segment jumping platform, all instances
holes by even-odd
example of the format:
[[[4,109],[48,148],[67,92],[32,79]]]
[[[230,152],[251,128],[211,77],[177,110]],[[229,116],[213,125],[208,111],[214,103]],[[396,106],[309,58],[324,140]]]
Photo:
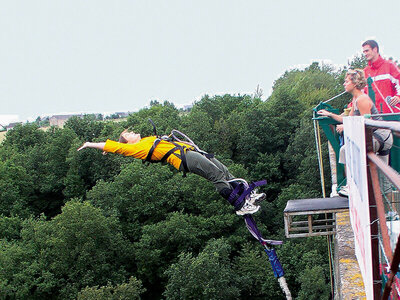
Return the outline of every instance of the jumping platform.
[[[349,209],[348,198],[337,196],[338,197],[306,199],[289,200],[284,211],[285,233],[287,238],[318,236],[332,235],[336,233],[335,213],[347,210]]]

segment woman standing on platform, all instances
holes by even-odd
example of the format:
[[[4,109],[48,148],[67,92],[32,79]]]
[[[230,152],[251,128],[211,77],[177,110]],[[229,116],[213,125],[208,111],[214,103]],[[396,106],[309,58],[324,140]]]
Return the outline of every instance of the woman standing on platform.
[[[362,116],[368,114],[375,115],[379,113],[370,97],[363,92],[363,90],[367,83],[363,70],[359,69],[349,69],[346,75],[344,84],[345,90],[353,96],[351,110],[348,116]],[[389,161],[389,153],[393,143],[393,138],[390,130],[384,129],[375,129],[373,133],[373,149],[387,165]],[[335,114],[326,110],[321,110],[317,112],[319,115],[329,117],[343,124],[343,118],[346,116]],[[345,144],[340,148],[339,163],[345,164]],[[347,190],[347,186],[338,192],[341,194],[346,195]],[[387,193],[389,188],[385,183],[382,193]],[[339,129],[338,132],[343,130],[343,125],[338,125]],[[382,120],[382,117],[376,117],[375,120]]]

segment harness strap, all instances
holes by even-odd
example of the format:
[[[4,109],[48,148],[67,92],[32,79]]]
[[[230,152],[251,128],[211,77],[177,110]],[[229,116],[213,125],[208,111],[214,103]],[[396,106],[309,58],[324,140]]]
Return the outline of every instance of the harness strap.
[[[252,182],[249,186],[249,188],[244,191],[241,196],[242,197],[244,198],[251,193],[254,188],[259,186],[267,184],[267,181],[265,180],[260,180],[262,181]]]
[[[168,159],[168,157],[178,150],[180,151],[181,164],[183,168],[182,173],[183,171],[183,177],[186,177],[186,173],[190,171],[189,170],[187,163],[185,151],[187,151],[189,145],[195,149],[193,150],[200,153],[209,159],[214,157],[214,155],[201,150],[196,146],[187,142],[188,146],[180,145],[176,143],[168,137],[160,137],[158,136],[151,147],[147,156],[143,161],[143,163],[147,163],[164,162]],[[159,161],[153,160],[151,158],[156,147],[162,140],[166,141],[174,145],[175,147],[171,149],[166,153],[164,155]],[[153,122],[149,118],[149,120],[153,125],[155,131],[155,126]],[[180,141],[184,144],[186,142]]]
[[[238,198],[236,197],[238,194],[241,188],[240,184],[239,183],[231,193],[228,199],[229,202],[234,206],[235,210],[239,210],[242,207],[246,197],[252,192],[254,188],[263,185],[264,185],[268,182],[265,180],[260,180],[262,181],[252,182],[249,186],[249,187],[242,192]]]
[[[182,146],[172,141],[164,140],[174,145],[175,147],[171,149],[158,161],[151,160],[152,155],[155,149],[162,139],[158,138],[154,141],[154,142],[146,158],[143,162],[143,163],[148,162],[165,162],[170,155],[171,155],[178,150],[180,151],[180,158],[182,162],[183,170],[182,169],[183,175],[183,177],[186,177],[186,173],[189,172],[185,152],[185,146]]]
[[[182,173],[183,171],[183,177],[186,177],[186,173],[189,172],[189,168],[188,167],[186,158],[185,149],[187,147],[182,146],[171,141],[171,143],[175,145],[180,151],[181,159],[182,162],[181,163],[183,167]]]
[[[152,162],[151,158],[154,151],[157,145],[160,143],[161,139],[157,138],[154,142],[148,153],[148,154],[145,159],[144,161],[143,159],[143,163],[148,162]]]
[[[388,155],[390,153],[390,149],[384,150],[383,150],[386,140],[390,137],[390,133],[388,136],[384,141],[382,137],[383,136],[381,136],[374,132],[373,135],[377,141],[378,141],[380,146],[379,147],[378,152],[377,150],[378,155],[383,156]]]
[[[237,197],[238,194],[241,188],[240,184],[239,183],[231,193],[228,198],[228,202],[233,206],[235,210],[239,210],[243,205],[242,206],[243,199],[240,199],[240,197]]]
[[[207,159],[215,158],[214,157],[216,156],[212,153],[208,153],[203,151],[199,153],[203,154]],[[202,153],[203,152],[205,153]]]
[[[188,165],[187,166],[186,156],[183,149],[181,149],[181,157],[183,168],[183,177],[186,177],[186,173],[189,172]]]
[[[163,162],[165,162],[167,158],[177,150],[179,149],[179,147],[175,147],[173,148],[166,153],[161,159],[160,161]]]

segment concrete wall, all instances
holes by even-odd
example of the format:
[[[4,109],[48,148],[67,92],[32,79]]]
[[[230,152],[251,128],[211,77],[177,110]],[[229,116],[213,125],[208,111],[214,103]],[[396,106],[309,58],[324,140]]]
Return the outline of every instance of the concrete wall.
[[[363,280],[355,254],[354,243],[354,237],[350,222],[349,213],[348,211],[340,213],[336,213],[336,233],[334,241],[335,241],[335,259],[334,263],[335,267],[335,300],[343,299],[347,300],[366,299]]]

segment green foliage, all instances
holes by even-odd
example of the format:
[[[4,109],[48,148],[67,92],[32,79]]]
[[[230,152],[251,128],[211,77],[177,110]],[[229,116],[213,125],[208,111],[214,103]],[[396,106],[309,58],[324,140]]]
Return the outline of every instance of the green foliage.
[[[307,190],[309,195],[312,190],[315,197],[321,192],[320,173],[319,175],[318,160],[315,148],[315,141],[313,125],[310,119],[305,117],[301,119],[299,127],[295,130],[295,134],[291,138],[291,143],[287,148],[285,154],[284,166],[289,178],[294,179],[289,182],[292,183],[296,183],[304,186],[303,190]],[[324,166],[324,174],[330,174],[328,159],[328,146],[326,140],[321,146],[325,163]],[[327,182],[326,181],[327,186],[330,186],[330,176],[326,176]]]
[[[196,257],[189,253],[180,253],[178,262],[170,266],[166,273],[168,277],[168,282],[164,294],[167,299],[237,299],[239,295],[239,290],[235,284],[235,278],[229,258],[230,252],[230,248],[228,243],[222,239],[210,240],[202,252]]]
[[[168,266],[165,262],[175,261],[179,253],[186,251],[197,252],[202,248],[205,243],[213,237],[219,237],[224,234],[228,236],[235,224],[235,218],[231,215],[227,215],[216,217],[205,218],[201,216],[195,216],[178,213],[173,213],[168,216],[167,220],[151,225],[144,226],[142,236],[138,243],[136,243],[136,258],[138,266],[138,271],[141,276],[150,282],[155,278],[162,278],[164,272]]]
[[[0,161],[0,214],[8,216],[13,214],[27,217],[29,215],[30,211],[28,207],[29,199],[34,183],[27,173],[26,169],[20,166],[17,166],[9,161],[4,162]]]
[[[16,240],[20,238],[20,232],[22,228],[22,219],[18,217],[8,217],[1,215],[0,216],[0,241],[1,239],[12,240]]]
[[[9,185],[0,190],[1,195],[8,199],[5,201],[1,201],[0,206],[12,213],[26,216],[26,212],[30,212],[37,215],[43,212],[50,215],[54,215],[60,212],[60,208],[63,203],[63,199],[62,192],[64,188],[64,178],[69,168],[66,158],[73,140],[77,137],[71,130],[52,128],[46,132],[39,130],[36,125],[29,124],[22,126],[18,126],[9,132],[5,141],[0,148],[0,154],[7,167],[2,174],[5,178],[4,185],[10,180],[14,182],[14,187]],[[25,212],[15,210],[15,206],[20,204],[21,202]],[[24,186],[23,191],[23,195],[21,195],[21,187],[15,188],[16,183]],[[18,180],[15,176],[19,176]],[[19,196],[17,200],[14,199]]]
[[[306,268],[300,276],[301,285],[301,289],[298,296],[298,299],[305,300],[321,300],[326,299],[326,300],[330,299],[330,290],[329,286],[325,283],[326,281],[324,277],[324,269],[320,266],[314,266],[311,268]]]
[[[134,277],[130,277],[129,282],[120,284],[113,286],[109,283],[105,286],[100,287],[96,286],[94,287],[87,287],[80,291],[77,298],[79,300],[129,300],[140,299],[140,295],[146,290],[142,288],[142,283]]]
[[[327,254],[327,239],[323,237],[311,237],[313,238],[299,239],[291,239],[287,241],[276,251],[285,272],[285,275],[292,293],[296,295],[300,293],[304,289],[310,289],[305,286],[303,276],[305,269],[311,269],[317,266],[321,267],[322,273],[308,274],[315,282],[325,282],[325,287],[319,287],[325,291],[330,289],[329,276],[329,268]],[[314,295],[318,300],[319,294],[314,294]],[[317,286],[311,288],[316,290]]]
[[[32,147],[28,154],[29,158],[25,165],[26,169],[30,171],[30,175],[34,181],[38,192],[42,194],[51,194],[60,193],[64,187],[63,178],[68,170],[68,166],[66,162],[66,158],[70,146],[75,136],[72,131],[53,128],[51,131],[46,132],[46,142],[38,143]]]
[[[239,278],[239,284],[241,291],[241,299],[259,298],[262,299],[283,299],[282,294],[278,282],[275,278],[267,256],[261,248],[257,248],[252,244],[244,244],[240,252],[238,257],[235,258],[234,263],[234,268],[237,278]]]
[[[25,151],[34,145],[39,144],[45,141],[45,132],[37,129],[39,128],[35,123],[29,124],[24,125],[18,124],[11,130],[7,132],[6,139],[3,143],[3,146],[7,147],[9,146],[13,146],[19,151]]]
[[[86,115],[82,118],[75,116],[67,120],[65,124],[65,128],[71,129],[78,137],[86,141],[93,141],[93,139],[99,136],[105,124],[97,119],[95,115]]]
[[[36,252],[32,245],[14,241],[8,241],[3,238],[0,242],[0,295],[2,299],[25,299],[29,298],[31,289],[45,288],[39,280],[34,277],[38,276],[41,272],[41,268],[39,264],[34,261]],[[42,276],[46,273],[43,271]]]
[[[324,65],[320,65],[316,61],[303,71],[296,69],[285,72],[285,74],[275,82],[271,99],[277,97],[283,100],[288,99],[298,99],[308,109],[315,106],[321,101],[329,99],[332,94],[334,95],[343,90],[342,83],[336,80],[340,73],[334,72],[330,66]]]
[[[83,144],[78,140],[75,139],[66,158],[66,162],[70,166],[64,177],[64,183],[65,189],[63,190],[63,194],[70,199],[74,197],[80,197],[85,195],[86,191],[90,190],[95,185],[97,181],[102,180],[107,181],[112,179],[120,172],[121,166],[133,160],[132,159],[114,155],[103,155],[101,152],[94,149],[87,149],[87,151],[82,151],[78,152],[76,149]]]
[[[355,56],[348,64],[350,69],[364,69],[367,65],[367,61],[364,55],[359,55],[361,56]]]
[[[44,299],[58,295],[61,299],[73,299],[83,287],[98,284],[104,285],[108,282],[122,282],[127,275],[126,268],[129,268],[129,259],[132,249],[130,243],[125,240],[120,232],[118,223],[115,218],[103,216],[100,210],[92,207],[86,202],[70,201],[63,209],[62,213],[50,221],[43,219],[28,219],[23,225],[21,232],[21,240],[13,242],[2,241],[3,245],[0,250],[0,281],[2,290],[8,291],[6,295],[15,295],[19,298],[31,298]]]
[[[136,132],[140,133],[144,136],[153,135],[153,126],[149,123],[148,118],[152,119],[156,126],[157,134],[160,135],[169,134],[172,130],[180,127],[180,121],[179,110],[171,103],[166,100],[162,105],[156,101],[152,101],[150,108],[145,108],[134,114],[129,115],[127,122],[127,127]]]

